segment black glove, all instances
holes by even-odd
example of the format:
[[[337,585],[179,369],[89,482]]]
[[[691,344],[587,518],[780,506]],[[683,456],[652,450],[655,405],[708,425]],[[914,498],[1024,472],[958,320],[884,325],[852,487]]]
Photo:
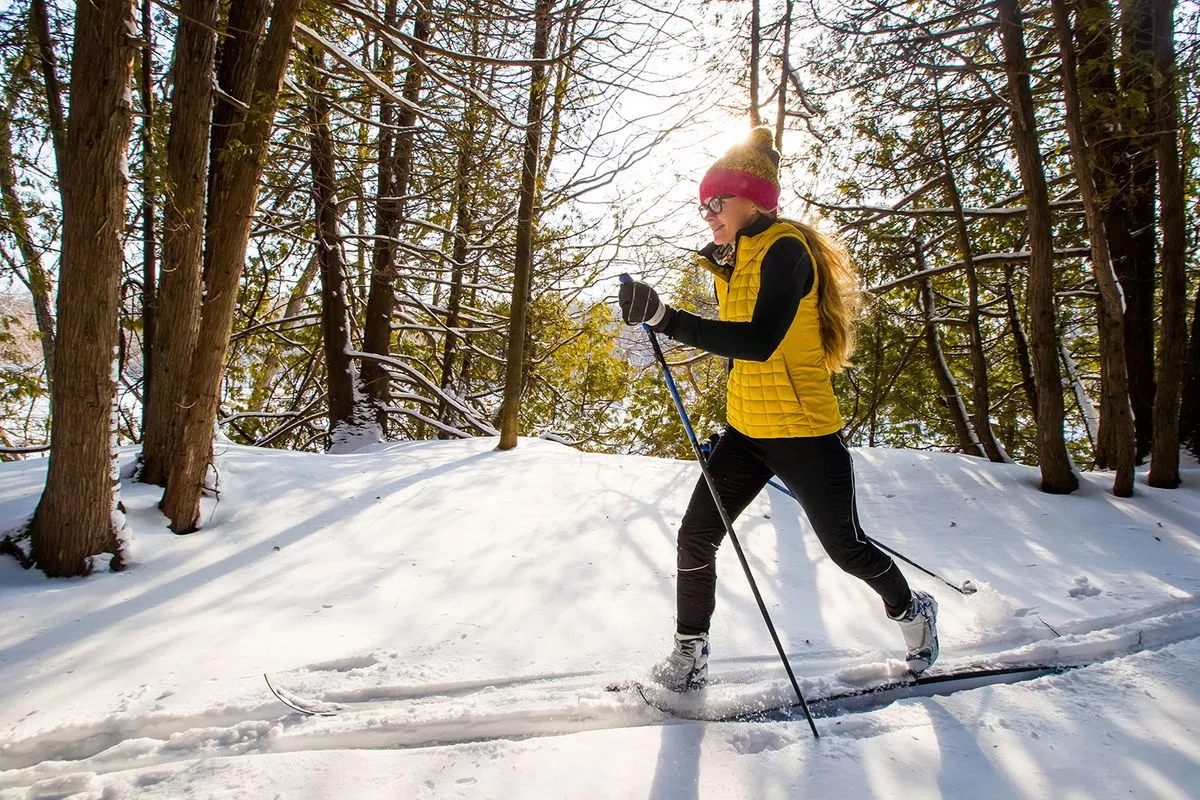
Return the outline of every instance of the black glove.
[[[660,300],[655,290],[647,284],[639,281],[631,281],[623,284],[619,287],[618,300],[624,322],[630,325],[645,323],[660,333],[666,326],[674,315],[674,310]]]

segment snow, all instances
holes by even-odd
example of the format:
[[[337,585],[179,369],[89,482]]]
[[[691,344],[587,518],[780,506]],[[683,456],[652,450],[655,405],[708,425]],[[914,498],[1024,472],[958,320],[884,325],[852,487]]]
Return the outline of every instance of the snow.
[[[121,491],[134,551],[128,571],[54,582],[0,559],[0,798],[576,798],[1015,797],[1196,797],[1200,771],[1200,472],[1190,468],[1180,490],[1152,490],[1140,475],[1135,498],[1113,498],[1108,474],[1084,474],[1082,489],[1068,497],[1041,494],[1036,469],[944,454],[876,449],[855,451],[861,514],[868,533],[958,585],[969,579],[980,591],[968,597],[904,564],[909,580],[939,599],[942,657],[935,669],[1044,663],[1076,668],[1036,679],[904,700],[816,720],[822,738],[814,740],[805,721],[720,722],[665,715],[631,692],[605,692],[605,683],[632,677],[665,653],[672,629],[674,532],[698,474],[693,462],[582,453],[554,441],[524,438],[514,451],[497,452],[495,438],[374,445],[351,455],[318,455],[220,445],[220,497],[205,499],[200,533],[175,537],[156,508],[160,490],[130,482],[127,451]],[[788,497],[768,488],[737,522],[739,536],[803,692],[814,699],[901,674],[901,638],[869,589],[831,565]],[[793,693],[731,547],[722,548],[709,691],[682,711],[700,716],[789,703]],[[17,525],[34,509],[46,474],[42,460],[0,466],[0,530]],[[284,690],[340,708],[336,716],[301,716],[269,694],[264,672]]]

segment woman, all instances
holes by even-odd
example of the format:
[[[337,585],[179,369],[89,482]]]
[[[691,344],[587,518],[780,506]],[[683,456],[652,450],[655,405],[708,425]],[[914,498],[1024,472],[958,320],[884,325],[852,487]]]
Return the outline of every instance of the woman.
[[[936,599],[924,592],[913,592],[894,561],[865,536],[857,517],[852,459],[839,434],[843,423],[831,385],[831,374],[846,367],[853,348],[853,323],[859,300],[854,274],[844,249],[809,226],[778,218],[778,155],[769,128],[757,128],[746,142],[732,148],[707,171],[700,184],[700,212],[712,231],[713,242],[701,251],[697,260],[715,275],[720,320],[704,319],[664,304],[649,285],[637,281],[621,285],[619,300],[624,321],[631,325],[644,323],[674,340],[733,360],[728,382],[727,426],[707,462],[729,517],[735,520],[775,474],[796,496],[827,554],[842,570],[865,581],[882,599],[888,616],[900,624],[906,644],[908,669],[919,674],[937,659]],[[653,679],[676,692],[702,687],[707,677],[708,634],[715,603],[715,555],[726,531],[705,480],[698,481],[677,535],[677,629],[672,653],[650,671]]]

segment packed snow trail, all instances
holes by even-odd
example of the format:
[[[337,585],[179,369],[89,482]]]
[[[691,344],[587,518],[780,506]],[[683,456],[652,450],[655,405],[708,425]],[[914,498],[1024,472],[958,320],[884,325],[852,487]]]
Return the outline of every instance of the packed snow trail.
[[[193,759],[319,750],[425,748],[452,744],[557,736],[601,730],[680,723],[679,715],[719,720],[797,719],[779,711],[795,700],[789,682],[784,678],[762,679],[769,668],[760,666],[717,672],[709,694],[695,706],[666,713],[647,704],[636,692],[607,692],[605,675],[596,673],[507,677],[493,681],[451,682],[403,691],[393,686],[380,689],[391,699],[371,699],[359,687],[353,700],[342,699],[337,716],[278,715],[281,706],[274,698],[254,708],[226,709],[189,719],[168,717],[114,718],[92,727],[66,727],[32,739],[7,742],[0,751],[0,790],[15,789],[79,773],[104,774]],[[1035,662],[1051,675],[1059,668],[1096,668],[1111,660],[1200,638],[1200,608],[1190,608],[1085,633],[1075,633],[993,653],[986,661],[994,671]],[[809,675],[801,679],[814,707],[822,711],[823,727],[841,728],[829,721],[830,711],[853,709],[847,698],[868,698],[865,708],[876,708],[879,698],[869,699],[871,687],[893,682],[905,670],[902,660],[855,663],[825,675]],[[983,663],[950,655],[930,671],[928,683],[936,683],[937,677]],[[339,672],[324,671],[326,679]]]

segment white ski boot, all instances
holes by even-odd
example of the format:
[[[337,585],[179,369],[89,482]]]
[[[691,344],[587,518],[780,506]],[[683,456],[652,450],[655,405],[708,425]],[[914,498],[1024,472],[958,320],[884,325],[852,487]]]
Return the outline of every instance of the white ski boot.
[[[909,670],[915,675],[921,674],[935,662],[939,654],[939,648],[936,624],[938,604],[934,597],[927,593],[913,590],[911,602],[902,614],[891,617],[901,628],[907,648],[906,660]]]
[[[670,691],[681,692],[694,690],[703,687],[707,679],[707,664],[709,653],[708,634],[694,635],[675,633],[673,651],[663,660],[650,669],[649,679]]]

